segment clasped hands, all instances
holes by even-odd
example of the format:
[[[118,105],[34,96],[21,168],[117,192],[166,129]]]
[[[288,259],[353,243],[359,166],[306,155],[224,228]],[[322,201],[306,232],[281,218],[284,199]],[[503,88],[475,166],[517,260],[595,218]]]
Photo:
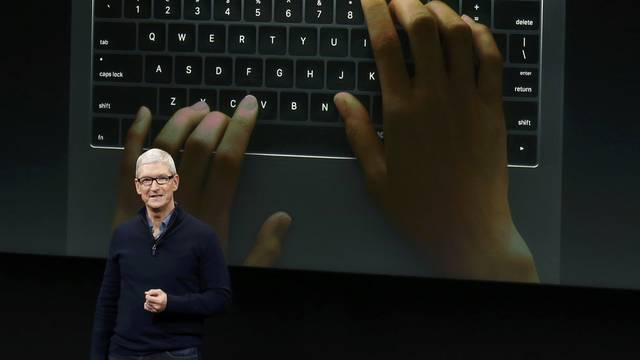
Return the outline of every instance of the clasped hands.
[[[506,133],[502,103],[502,58],[489,29],[466,16],[460,17],[443,2],[432,1],[425,5],[417,0],[361,0],[380,80],[383,104],[384,145],[377,137],[366,110],[354,96],[345,92],[338,93],[334,100],[345,125],[346,135],[365,175],[365,186],[394,227],[413,243],[438,276],[471,279],[537,282],[538,278],[532,254],[513,223],[508,201],[508,178],[506,148]],[[202,103],[178,110],[154,140],[154,145],[175,155],[184,147],[179,171],[182,181],[177,197],[186,210],[213,226],[219,234],[223,250],[227,250],[229,215],[245,151],[257,118],[258,106],[256,99],[250,95],[242,99],[232,119]],[[135,163],[151,125],[151,113],[143,107],[128,132],[121,167],[117,209],[114,225],[133,215],[139,206],[139,200],[130,193]],[[256,243],[244,262],[251,266],[271,266],[277,262],[291,217],[283,212],[277,212],[267,219],[258,233]],[[399,22],[407,33],[415,69],[413,77],[407,72],[403,53],[394,22]]]

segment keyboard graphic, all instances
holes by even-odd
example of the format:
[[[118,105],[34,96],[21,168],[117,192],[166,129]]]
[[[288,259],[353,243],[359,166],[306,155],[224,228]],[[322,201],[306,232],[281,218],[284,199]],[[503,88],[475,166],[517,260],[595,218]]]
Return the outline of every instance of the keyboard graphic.
[[[155,115],[147,146],[177,109],[204,100],[213,108],[231,116],[240,100],[248,93],[255,95],[259,103],[259,119],[247,151],[252,153],[292,156],[329,157],[353,157],[345,136],[344,128],[332,99],[338,91],[348,91],[357,96],[369,111],[371,119],[380,131],[382,127],[382,100],[374,61],[360,0],[94,0],[91,106],[92,129],[90,145],[95,148],[121,148],[128,129],[138,108],[142,105],[149,107]],[[459,13],[468,15],[491,28],[504,59],[504,101],[510,166],[533,167],[539,165],[540,92],[542,0],[447,0],[447,4]],[[409,73],[412,68],[407,35],[399,30]]]

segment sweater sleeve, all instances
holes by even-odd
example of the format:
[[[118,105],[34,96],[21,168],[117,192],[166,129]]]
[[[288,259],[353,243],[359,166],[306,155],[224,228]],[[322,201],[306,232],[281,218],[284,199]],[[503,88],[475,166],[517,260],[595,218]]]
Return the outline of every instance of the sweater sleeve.
[[[91,351],[91,360],[107,360],[110,339],[114,331],[117,315],[119,295],[120,293],[120,271],[118,262],[115,256],[115,234],[112,239],[104,273],[101,288],[98,296],[94,318]]]
[[[208,316],[224,311],[231,298],[231,294],[229,274],[223,253],[217,241],[217,237],[213,234],[206,241],[201,251],[199,265],[200,289],[200,293],[191,293],[180,295],[167,294],[167,299],[166,312]]]

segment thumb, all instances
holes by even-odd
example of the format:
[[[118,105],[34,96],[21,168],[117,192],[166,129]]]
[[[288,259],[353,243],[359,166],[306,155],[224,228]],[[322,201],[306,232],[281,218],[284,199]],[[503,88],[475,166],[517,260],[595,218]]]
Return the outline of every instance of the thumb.
[[[283,240],[287,233],[292,221],[291,215],[281,211],[271,215],[264,223],[258,233],[256,241],[248,256],[245,260],[244,265],[258,267],[265,267],[274,266],[280,258]]]

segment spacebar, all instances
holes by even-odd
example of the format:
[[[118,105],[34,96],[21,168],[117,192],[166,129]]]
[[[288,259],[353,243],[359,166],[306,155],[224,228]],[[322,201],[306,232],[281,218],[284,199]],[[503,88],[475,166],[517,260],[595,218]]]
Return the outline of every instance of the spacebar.
[[[306,126],[298,126],[267,124],[262,124],[258,123],[255,128],[248,146],[248,152],[253,153],[284,155],[318,156],[333,157],[354,157],[353,153],[347,141],[344,128],[340,127]]]

